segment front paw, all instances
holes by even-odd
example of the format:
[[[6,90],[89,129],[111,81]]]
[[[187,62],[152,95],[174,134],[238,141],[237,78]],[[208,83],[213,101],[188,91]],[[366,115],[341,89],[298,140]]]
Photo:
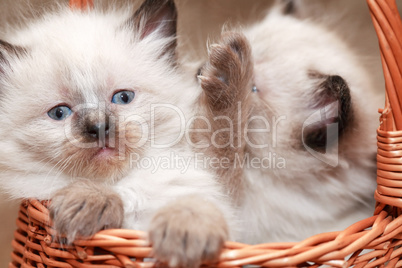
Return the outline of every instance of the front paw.
[[[156,259],[162,264],[177,268],[197,268],[202,264],[214,264],[218,259],[221,251],[225,242],[228,238],[228,227],[221,211],[212,204],[203,199],[194,197],[186,197],[172,203],[157,212],[151,223],[150,232],[150,238]]]
[[[230,110],[237,107],[237,102],[245,101],[246,97],[251,91],[252,87],[251,82],[252,82],[253,66],[252,62],[251,49],[248,41],[243,34],[235,32],[226,32],[222,34],[221,42],[211,45],[209,52],[209,59],[201,71],[200,79],[203,90],[206,97],[207,103],[210,108],[217,111]]]
[[[105,186],[101,186],[90,183],[86,183],[80,182],[66,187],[56,192],[52,198],[51,204],[49,208],[50,212],[50,216],[53,222],[53,226],[59,236],[65,236],[68,244],[72,243],[76,238],[87,238],[93,235],[97,232],[103,229],[116,228],[120,228],[122,224],[124,213],[122,201],[118,195]]]

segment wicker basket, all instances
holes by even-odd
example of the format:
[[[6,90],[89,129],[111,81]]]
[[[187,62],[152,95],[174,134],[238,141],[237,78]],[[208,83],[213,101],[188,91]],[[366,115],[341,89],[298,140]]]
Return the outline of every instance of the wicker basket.
[[[377,201],[374,216],[354,224],[343,231],[319,234],[298,243],[277,243],[254,245],[227,242],[216,267],[239,267],[243,265],[252,264],[264,267],[318,267],[322,265],[333,267],[402,267],[402,218],[401,214],[402,202],[402,122],[402,23],[394,0],[367,0],[372,14],[374,25],[379,37],[384,74],[386,82],[386,101],[385,108],[381,110],[381,124],[378,130],[378,185],[375,195]],[[153,267],[152,249],[147,242],[147,234],[139,231],[118,229],[101,231],[89,240],[76,240],[71,247],[53,243],[51,237],[54,232],[48,222],[47,202],[40,202],[36,200],[22,202],[17,223],[18,229],[14,233],[12,260],[8,268],[24,267],[66,267],[101,268],[124,267]],[[85,8],[92,5],[92,1],[79,0],[70,2],[77,8]]]

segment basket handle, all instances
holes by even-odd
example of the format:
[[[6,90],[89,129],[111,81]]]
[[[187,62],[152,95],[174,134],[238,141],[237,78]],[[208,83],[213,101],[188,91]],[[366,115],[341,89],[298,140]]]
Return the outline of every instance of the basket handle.
[[[378,36],[386,88],[386,101],[385,108],[379,112],[382,112],[380,129],[386,131],[397,131],[402,130],[402,59],[402,32],[402,23],[395,0],[367,0],[371,13],[374,26]]]
[[[380,121],[380,126],[377,132],[377,188],[375,192],[375,198],[378,203],[374,214],[377,215],[388,205],[394,216],[400,215],[402,207],[402,178],[401,174],[402,168],[401,162],[402,152],[402,50],[402,23],[395,0],[367,0],[368,5],[371,12],[373,23],[378,36],[386,90],[386,99],[385,108],[379,110],[381,114]]]

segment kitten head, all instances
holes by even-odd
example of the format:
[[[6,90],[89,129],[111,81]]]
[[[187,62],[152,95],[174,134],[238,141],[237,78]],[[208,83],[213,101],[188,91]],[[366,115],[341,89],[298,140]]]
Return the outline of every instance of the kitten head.
[[[270,152],[275,153],[276,160],[281,157],[286,163],[286,168],[282,171],[274,167],[273,173],[280,173],[281,178],[295,179],[303,183],[310,178],[323,172],[333,173],[342,168],[347,168],[351,165],[361,166],[370,172],[374,170],[375,140],[375,132],[377,125],[377,105],[380,105],[381,97],[374,95],[371,78],[358,59],[346,45],[337,36],[307,21],[302,21],[280,12],[274,11],[261,23],[249,29],[246,34],[252,46],[254,62],[254,82],[257,89],[254,93],[259,107],[254,111],[262,114],[268,123],[264,123],[260,120],[254,120],[250,126],[257,129],[264,129],[263,133],[253,135],[251,144],[266,144]],[[261,150],[251,146],[250,153],[260,155],[265,154],[267,149]],[[306,167],[311,169],[306,174]]]
[[[191,96],[187,92],[188,85],[175,67],[176,29],[176,10],[172,0],[159,1],[147,0],[133,15],[128,11],[109,10],[105,13],[99,11],[83,12],[71,11],[67,8],[46,16],[10,38],[9,43],[0,41],[0,135],[0,169],[28,173],[97,179],[119,179],[128,172],[131,152],[146,154],[152,143],[165,144],[178,138],[179,122],[177,110],[187,115],[192,103]]]

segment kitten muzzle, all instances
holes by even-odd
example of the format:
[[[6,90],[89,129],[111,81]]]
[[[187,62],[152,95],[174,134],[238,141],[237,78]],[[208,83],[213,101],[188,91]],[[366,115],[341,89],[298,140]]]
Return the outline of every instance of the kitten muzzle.
[[[115,137],[114,125],[110,118],[109,114],[101,114],[103,115],[96,114],[96,111],[92,111],[85,114],[82,119],[82,123],[80,126],[82,135],[84,136],[87,142],[96,142],[98,148],[113,148],[114,141]]]
[[[102,123],[98,123],[91,125],[90,124],[87,128],[87,132],[88,136],[89,136],[95,140],[98,141],[98,145],[100,148],[104,148],[108,146],[109,132],[109,126],[108,122],[104,122]]]

